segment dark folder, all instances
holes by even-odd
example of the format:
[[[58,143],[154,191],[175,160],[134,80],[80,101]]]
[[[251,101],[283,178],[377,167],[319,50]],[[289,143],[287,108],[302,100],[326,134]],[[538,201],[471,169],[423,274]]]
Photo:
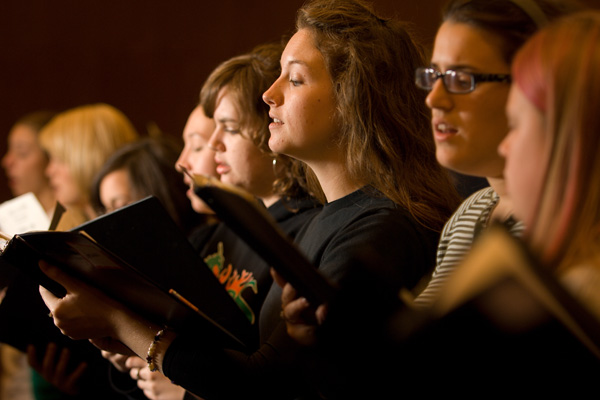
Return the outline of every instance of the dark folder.
[[[154,322],[167,325],[174,329],[195,329],[216,342],[243,348],[251,336],[251,326],[225,289],[197,254],[188,240],[155,197],[149,197],[88,222],[66,232],[52,231],[33,232],[15,235],[0,256],[0,269],[9,271],[17,269],[60,297],[64,295],[64,288],[44,275],[39,269],[38,262],[41,258],[59,267],[71,275],[99,289]]]

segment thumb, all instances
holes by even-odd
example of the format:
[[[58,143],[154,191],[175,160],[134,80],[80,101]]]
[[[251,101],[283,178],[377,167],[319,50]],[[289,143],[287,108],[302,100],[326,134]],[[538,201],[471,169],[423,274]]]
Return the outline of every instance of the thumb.
[[[283,288],[285,286],[287,282],[275,269],[271,267],[270,270],[271,275],[274,280],[279,286]]]
[[[49,278],[63,286],[67,291],[71,291],[68,289],[77,286],[80,281],[72,277],[58,267],[54,265],[50,264],[44,260],[39,260],[38,265],[42,273],[43,273]]]

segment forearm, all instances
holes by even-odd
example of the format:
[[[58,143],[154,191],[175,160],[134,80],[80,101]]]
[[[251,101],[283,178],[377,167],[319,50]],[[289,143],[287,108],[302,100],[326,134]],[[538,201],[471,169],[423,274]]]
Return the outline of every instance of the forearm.
[[[177,336],[174,332],[164,328],[165,327],[149,321],[141,317],[128,309],[123,308],[112,314],[111,320],[111,324],[114,328],[114,332],[111,337],[121,342],[142,359],[148,361],[149,350],[152,345],[153,349],[150,355],[152,363],[162,372],[162,367],[164,355],[173,340]],[[165,329],[158,340],[156,340],[158,332]]]

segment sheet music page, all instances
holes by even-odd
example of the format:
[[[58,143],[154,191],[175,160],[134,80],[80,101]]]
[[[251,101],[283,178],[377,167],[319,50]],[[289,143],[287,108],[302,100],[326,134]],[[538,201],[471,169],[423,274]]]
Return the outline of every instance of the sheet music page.
[[[20,233],[37,230],[47,230],[50,223],[50,219],[41,205],[33,193],[27,193],[0,204],[0,230],[10,236]]]

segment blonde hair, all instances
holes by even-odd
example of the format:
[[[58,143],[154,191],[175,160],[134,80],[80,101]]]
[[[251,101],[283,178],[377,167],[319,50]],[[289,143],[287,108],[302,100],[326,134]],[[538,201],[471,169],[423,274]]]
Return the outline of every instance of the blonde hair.
[[[99,104],[85,105],[68,110],[57,115],[44,127],[40,134],[40,143],[49,156],[67,165],[74,180],[87,201],[89,199],[93,178],[110,155],[121,146],[137,139],[138,135],[131,122],[122,112],[107,104]]]
[[[600,253],[600,189],[596,183],[600,181],[600,134],[600,114],[597,109],[600,99],[600,77],[597,72],[600,67],[600,12],[584,12],[566,18],[537,34],[517,53],[513,67],[513,75],[515,82],[531,102],[543,113],[545,121],[545,135],[550,144],[549,156],[542,190],[533,223],[528,229],[528,236],[534,248],[551,267],[560,269],[597,257]]]

